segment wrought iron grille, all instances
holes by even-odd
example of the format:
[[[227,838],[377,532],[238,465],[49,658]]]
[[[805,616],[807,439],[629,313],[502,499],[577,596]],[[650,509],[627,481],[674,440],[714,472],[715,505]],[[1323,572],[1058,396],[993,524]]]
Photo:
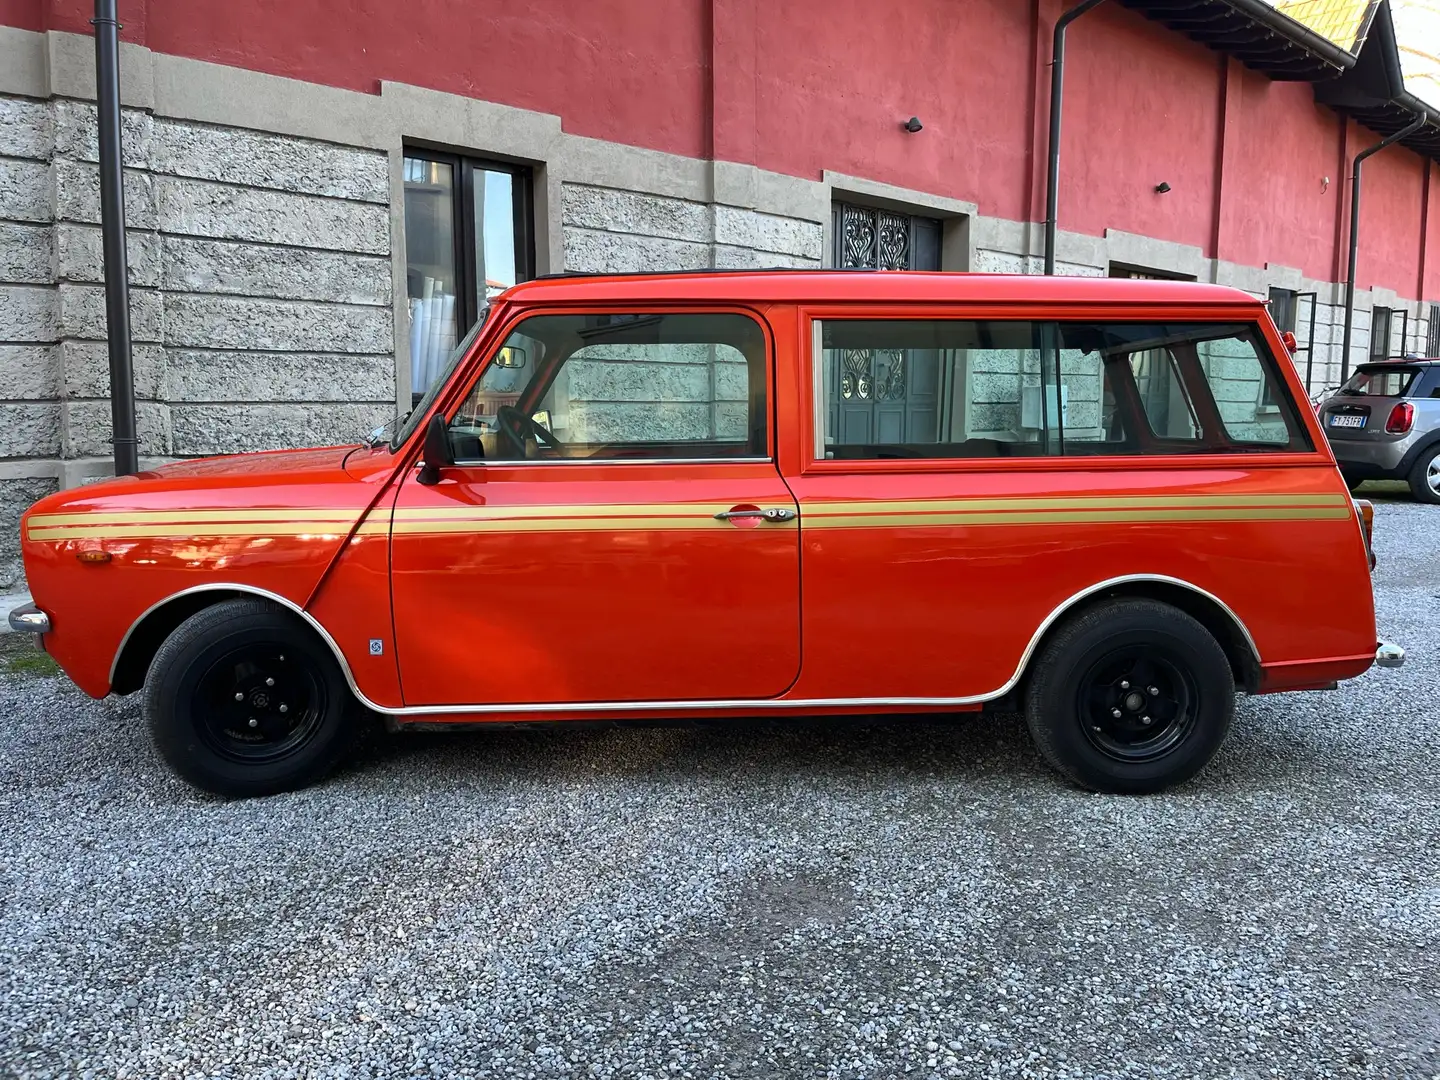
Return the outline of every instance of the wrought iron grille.
[[[1440,357],[1440,304],[1431,304],[1429,310],[1429,322],[1427,340],[1427,357]]]
[[[840,267],[849,268],[870,268],[888,270],[911,269],[911,219],[906,215],[865,207],[843,204],[840,213],[842,236]]]

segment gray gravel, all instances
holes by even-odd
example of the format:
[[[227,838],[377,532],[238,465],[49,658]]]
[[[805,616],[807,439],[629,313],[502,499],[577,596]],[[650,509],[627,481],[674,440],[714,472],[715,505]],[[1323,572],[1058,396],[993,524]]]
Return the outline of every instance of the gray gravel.
[[[1378,507],[1381,632],[1411,649],[1404,670],[1371,673],[1336,692],[1244,701],[1230,745],[1200,780],[1165,796],[1130,800],[1072,791],[1041,766],[1016,718],[533,730],[382,739],[326,786],[291,796],[231,804],[198,795],[170,777],[147,744],[132,700],[91,703],[62,680],[13,674],[0,679],[0,1075],[27,1077],[1209,1077],[1440,1076],[1440,670],[1433,647],[1440,624],[1440,509],[1395,502]]]

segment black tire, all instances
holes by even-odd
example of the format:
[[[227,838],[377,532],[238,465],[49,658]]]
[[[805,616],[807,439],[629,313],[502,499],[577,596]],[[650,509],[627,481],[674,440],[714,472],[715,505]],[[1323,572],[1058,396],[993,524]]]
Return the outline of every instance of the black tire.
[[[142,708],[154,742],[164,759],[183,779],[200,789],[226,797],[262,796],[309,786],[326,776],[349,748],[352,739],[354,699],[331,652],[303,622],[277,605],[256,598],[223,601],[188,618],[164,641],[150,666]]]
[[[1234,713],[1235,683],[1229,660],[1215,638],[1193,617],[1164,603],[1140,599],[1122,599],[1097,604],[1066,621],[1054,632],[1032,664],[1026,697],[1027,722],[1038,751],[1050,765],[1082,787],[1115,794],[1141,794],[1159,791],[1189,780],[1206,766],[1227,737]]]
[[[1342,474],[1343,478],[1348,488],[1352,493],[1357,491],[1366,481]]]
[[[1408,475],[1407,482],[1416,501],[1440,505],[1440,444],[1422,450]]]

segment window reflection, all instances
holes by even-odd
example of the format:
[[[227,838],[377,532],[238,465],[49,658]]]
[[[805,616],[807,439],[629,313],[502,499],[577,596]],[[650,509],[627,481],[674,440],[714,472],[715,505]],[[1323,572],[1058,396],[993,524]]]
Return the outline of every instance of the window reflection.
[[[457,340],[456,286],[457,280],[454,212],[455,208],[455,169],[448,163],[406,157],[404,192],[410,332],[411,384],[413,393],[421,393],[438,377]]]

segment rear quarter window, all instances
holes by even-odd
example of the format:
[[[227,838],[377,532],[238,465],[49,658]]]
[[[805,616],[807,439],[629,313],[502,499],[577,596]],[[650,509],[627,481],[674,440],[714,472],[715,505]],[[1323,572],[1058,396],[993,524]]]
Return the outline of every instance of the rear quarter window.
[[[1350,396],[1402,397],[1409,393],[1417,375],[1415,369],[1395,368],[1362,368],[1354,373],[1338,392]]]

